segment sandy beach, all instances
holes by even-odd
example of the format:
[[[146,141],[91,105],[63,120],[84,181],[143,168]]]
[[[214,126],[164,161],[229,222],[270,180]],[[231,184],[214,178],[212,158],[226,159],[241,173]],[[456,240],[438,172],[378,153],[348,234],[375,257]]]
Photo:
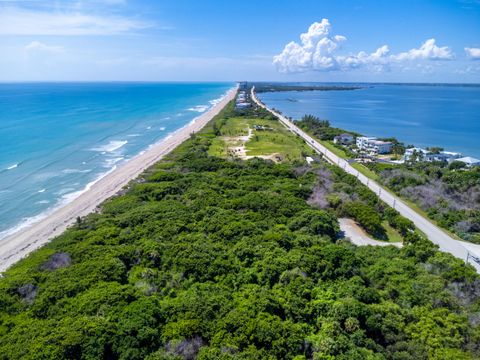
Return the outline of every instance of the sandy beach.
[[[92,212],[105,200],[115,195],[133,179],[139,176],[143,171],[157,162],[183,142],[188,139],[191,133],[197,132],[205,126],[227,103],[233,99],[236,93],[236,89],[232,89],[221,101],[199,117],[194,121],[160,142],[155,144],[143,153],[136,156],[95,183],[85,192],[70,203],[58,209],[46,218],[26,228],[19,231],[0,241],[0,272],[4,271],[13,264],[60,234],[69,226],[75,222],[77,217],[82,217]]]

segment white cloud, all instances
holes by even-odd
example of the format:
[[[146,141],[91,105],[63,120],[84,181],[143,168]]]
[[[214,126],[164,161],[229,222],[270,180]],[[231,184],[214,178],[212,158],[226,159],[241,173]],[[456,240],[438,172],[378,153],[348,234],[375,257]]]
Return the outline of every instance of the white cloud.
[[[416,49],[412,49],[407,52],[403,52],[393,56],[392,58],[399,61],[424,59],[431,60],[450,60],[454,58],[454,54],[450,48],[445,46],[443,47],[438,47],[435,43],[435,39],[431,38],[433,39],[429,39],[422,44],[420,48]]]
[[[468,57],[474,60],[479,60],[480,58],[480,48],[475,48],[465,47],[464,49]]]
[[[63,48],[59,46],[56,46],[48,45],[44,43],[37,41],[32,41],[31,43],[27,44],[24,48],[24,50],[28,52],[35,51],[40,51],[56,53],[63,52]]]
[[[313,23],[309,28],[307,32],[300,35],[300,43],[293,41],[287,44],[281,53],[273,57],[273,62],[279,71],[285,73],[313,71],[332,71],[337,70],[344,71],[364,67],[376,72],[387,70],[392,65],[396,63],[417,60],[449,60],[454,58],[453,52],[447,47],[438,47],[435,43],[435,39],[430,39],[424,42],[419,49],[412,49],[406,52],[395,55],[390,55],[390,51],[387,45],[380,46],[373,54],[361,51],[356,54],[341,55],[342,44],[347,40],[345,36],[332,34],[331,24],[328,19],[322,19],[322,21]]]
[[[0,13],[0,35],[63,35],[67,36],[72,35],[112,35],[125,33],[145,28],[150,26],[143,22],[128,18],[119,16],[102,16],[78,12],[67,11],[65,12],[55,12],[37,11],[15,7],[2,7]]]

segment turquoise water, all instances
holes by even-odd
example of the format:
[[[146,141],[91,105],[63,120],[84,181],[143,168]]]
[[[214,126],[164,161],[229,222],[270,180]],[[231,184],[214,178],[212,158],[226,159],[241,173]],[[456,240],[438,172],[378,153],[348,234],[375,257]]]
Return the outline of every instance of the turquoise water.
[[[16,84],[0,84],[0,239],[13,231],[45,216],[53,209],[74,199],[93,182],[116,167],[190,122],[210,107],[235,84],[231,83],[20,83]]]
[[[299,119],[305,114],[312,114],[331,121],[332,126],[355,131],[369,136],[394,137],[405,143],[423,147],[432,146],[439,146],[451,151],[457,151],[470,156],[480,158],[480,86],[416,85],[397,85],[361,84],[362,89],[350,91],[320,91],[260,93],[258,97],[268,105],[295,119]]]

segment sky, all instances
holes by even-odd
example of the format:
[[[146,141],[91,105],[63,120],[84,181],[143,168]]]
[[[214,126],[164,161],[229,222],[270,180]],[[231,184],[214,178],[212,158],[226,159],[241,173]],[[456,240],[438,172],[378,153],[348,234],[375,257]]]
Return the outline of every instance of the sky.
[[[397,82],[427,82],[480,83],[480,0],[419,0],[385,1],[335,0],[251,0],[234,1],[216,0],[29,0],[0,0],[0,81],[240,81]]]

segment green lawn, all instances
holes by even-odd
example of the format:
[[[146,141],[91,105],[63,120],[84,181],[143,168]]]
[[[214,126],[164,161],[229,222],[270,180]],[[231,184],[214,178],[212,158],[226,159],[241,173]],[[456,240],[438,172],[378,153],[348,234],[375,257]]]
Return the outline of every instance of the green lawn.
[[[236,117],[232,118],[229,118],[221,120],[221,124],[220,128],[221,136],[241,136],[248,135],[248,128],[249,124],[247,119],[243,117]]]
[[[226,157],[228,152],[228,148],[241,145],[241,143],[230,140],[227,138],[247,135],[249,127],[253,132],[252,137],[245,145],[247,156],[265,156],[276,155],[284,161],[304,160],[304,154],[313,155],[313,150],[305,144],[303,140],[293,134],[285,128],[282,124],[275,120],[247,118],[239,117],[232,117],[217,121],[221,136],[213,139],[210,147],[208,153],[214,156]],[[270,130],[255,130],[254,125],[264,126]]]

